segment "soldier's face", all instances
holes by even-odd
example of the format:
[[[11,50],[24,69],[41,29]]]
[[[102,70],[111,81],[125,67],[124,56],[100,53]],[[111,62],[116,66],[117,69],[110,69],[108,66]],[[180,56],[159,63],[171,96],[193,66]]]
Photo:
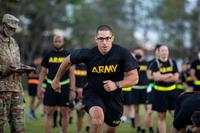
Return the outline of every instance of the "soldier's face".
[[[167,46],[161,46],[159,50],[160,50],[159,53],[160,54],[160,58],[166,59],[167,57],[168,59],[169,54],[169,50]]]
[[[143,59],[144,55],[144,51],[141,49],[136,49],[135,51],[134,49],[134,54],[136,59],[139,61]]]
[[[13,28],[6,24],[4,24],[3,27],[4,34],[8,37],[9,37],[13,36],[16,31],[16,28]]]
[[[64,39],[61,37],[56,37],[54,40],[54,46],[59,49],[60,48],[62,48],[64,44]]]
[[[110,31],[99,31],[96,36],[95,40],[97,44],[99,51],[103,54],[105,54],[109,52],[112,47],[112,44],[114,40],[114,37]]]

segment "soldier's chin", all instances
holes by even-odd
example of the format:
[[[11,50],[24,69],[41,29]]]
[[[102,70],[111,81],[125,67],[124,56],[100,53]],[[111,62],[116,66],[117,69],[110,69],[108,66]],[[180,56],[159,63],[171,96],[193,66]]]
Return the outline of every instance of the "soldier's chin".
[[[107,54],[109,50],[108,49],[101,51],[104,53],[102,54]]]

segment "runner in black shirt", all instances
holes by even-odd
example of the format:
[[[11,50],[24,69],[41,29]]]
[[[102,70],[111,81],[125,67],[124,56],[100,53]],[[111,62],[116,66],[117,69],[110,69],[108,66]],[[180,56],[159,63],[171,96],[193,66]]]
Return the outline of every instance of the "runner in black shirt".
[[[84,97],[84,104],[86,105],[85,110],[89,113],[91,120],[91,124],[90,133],[96,133],[100,131],[100,129],[104,121],[107,125],[105,133],[111,133],[115,132],[115,128],[120,122],[120,118],[122,114],[123,110],[121,90],[120,88],[125,87],[129,87],[138,82],[138,75],[137,71],[138,65],[128,50],[117,45],[113,44],[114,37],[112,33],[112,29],[106,25],[102,25],[97,28],[96,36],[96,40],[97,46],[91,49],[80,49],[73,52],[65,59],[58,71],[52,85],[55,91],[60,91],[59,82],[63,72],[68,69],[71,64],[77,64],[81,62],[85,63],[87,67],[87,77],[88,85],[84,89],[83,95]],[[124,78],[124,72],[126,76]]]
[[[67,133],[68,120],[69,114],[69,108],[67,107],[67,103],[69,103],[70,98],[73,99],[75,98],[75,94],[74,91],[70,91],[70,87],[75,89],[75,83],[74,79],[75,77],[70,76],[70,71],[66,71],[63,75],[60,82],[61,86],[61,93],[56,92],[52,89],[51,84],[54,77],[60,65],[63,61],[65,57],[69,55],[69,52],[63,49],[64,42],[64,38],[62,36],[56,35],[54,38],[53,42],[54,44],[55,50],[52,51],[45,56],[42,62],[42,68],[39,79],[38,91],[40,91],[42,86],[41,86],[46,77],[46,79],[47,85],[44,96],[44,100],[43,102],[45,106],[46,119],[45,122],[45,131],[49,133],[51,132],[53,113],[57,110],[57,107],[60,107],[60,111],[62,115],[62,131],[63,133]]]

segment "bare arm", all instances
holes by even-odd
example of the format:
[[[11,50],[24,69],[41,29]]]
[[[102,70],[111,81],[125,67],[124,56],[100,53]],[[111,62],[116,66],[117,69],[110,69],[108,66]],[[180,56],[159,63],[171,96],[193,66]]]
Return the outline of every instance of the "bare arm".
[[[70,89],[74,91],[75,91],[75,82],[76,80],[74,70],[75,72],[75,65],[74,65],[70,67],[69,75],[70,79]]]
[[[69,75],[70,79],[70,95],[69,99],[72,100],[74,100],[76,96],[75,89],[76,85],[75,87],[75,79],[76,81],[74,70],[75,72],[75,66],[74,65],[70,67]]]
[[[147,70],[147,73],[146,73],[149,80],[153,80],[152,70],[151,72],[151,70]]]
[[[59,83],[62,76],[65,72],[66,71],[71,67],[70,56],[70,55],[66,57],[60,66],[53,81],[51,85],[54,90],[60,92],[61,92],[60,88],[60,84]]]
[[[122,80],[118,82],[119,84],[119,88],[129,87],[133,85],[138,83],[139,77],[138,78],[138,73],[137,69],[133,69],[135,70],[132,70],[126,73],[126,75],[123,80]],[[105,80],[107,81],[103,81],[104,85],[104,89],[109,92],[112,91],[116,90],[118,88],[115,83],[116,82],[114,82],[110,80]]]
[[[159,72],[153,72],[153,79],[157,81],[164,81],[169,78],[173,76],[174,75],[170,73],[168,74],[162,74]]]
[[[120,88],[128,87],[132,86],[138,83],[139,79],[138,73],[137,69],[133,69],[135,70],[132,70],[128,72],[127,73],[125,77],[124,76],[124,80],[120,81],[119,82],[120,87],[119,85]]]
[[[44,67],[42,67],[39,77],[38,91],[38,95],[42,87],[42,83],[43,83],[46,76],[48,72],[48,69]]]
[[[173,73],[173,76],[166,79],[165,81],[168,82],[178,82],[179,80],[179,73],[175,73],[174,75]]]

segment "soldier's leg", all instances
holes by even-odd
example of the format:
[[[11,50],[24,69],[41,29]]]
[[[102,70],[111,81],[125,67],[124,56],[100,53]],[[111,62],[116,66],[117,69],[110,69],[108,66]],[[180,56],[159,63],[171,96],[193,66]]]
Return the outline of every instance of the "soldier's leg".
[[[45,133],[50,133],[52,128],[53,113],[54,113],[57,108],[56,106],[45,106],[45,115],[46,113],[45,118]]]
[[[67,133],[68,126],[69,120],[69,108],[67,107],[60,107],[60,109],[62,116],[61,120],[62,124],[62,131],[63,133]]]
[[[6,113],[6,109],[5,100],[3,96],[5,95],[3,93],[5,92],[0,92],[0,133],[3,133],[4,131],[4,126],[6,122],[6,115],[7,117]]]
[[[23,101],[24,95],[23,97],[23,92],[13,92],[12,95],[11,99],[10,114],[10,121],[11,129],[11,133],[23,133],[25,132],[24,121],[24,107],[23,103],[24,105]]]

